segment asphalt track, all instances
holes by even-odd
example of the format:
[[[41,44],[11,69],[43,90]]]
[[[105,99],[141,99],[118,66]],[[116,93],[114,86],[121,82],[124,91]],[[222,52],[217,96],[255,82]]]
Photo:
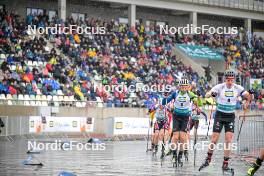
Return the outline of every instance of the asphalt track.
[[[25,166],[22,162],[28,157],[27,150],[27,139],[17,139],[12,142],[6,141],[0,141],[0,176],[31,176],[35,175],[40,176],[58,176],[58,172],[65,171],[71,172],[79,176],[90,175],[144,175],[148,176],[161,175],[205,176],[219,176],[223,175],[221,168],[222,162],[222,152],[215,152],[212,163],[209,167],[199,172],[198,168],[205,157],[207,151],[197,151],[197,166],[193,167],[193,153],[190,151],[189,158],[189,162],[184,164],[182,168],[173,168],[171,162],[171,158],[169,155],[165,160],[162,167],[159,159],[160,153],[158,153],[157,157],[153,157],[150,152],[146,154],[146,141],[133,141],[105,142],[105,150],[88,151],[86,150],[77,151],[79,150],[65,151],[61,150],[57,151],[50,150],[42,151],[38,154],[33,155],[36,159],[31,160],[36,162],[41,161],[44,165],[43,167],[33,166]],[[233,158],[230,165],[235,169],[235,175],[240,176],[246,176],[246,173],[248,166],[237,158]],[[255,175],[260,176],[264,175],[264,169],[263,168]]]

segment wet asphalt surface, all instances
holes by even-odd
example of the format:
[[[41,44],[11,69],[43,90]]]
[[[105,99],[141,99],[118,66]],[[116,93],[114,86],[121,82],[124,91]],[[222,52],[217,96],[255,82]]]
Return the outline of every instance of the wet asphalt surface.
[[[27,153],[28,141],[25,139],[17,139],[11,142],[7,141],[0,141],[0,176],[31,176],[35,175],[42,176],[58,176],[59,172],[64,171],[71,172],[79,176],[92,175],[144,175],[148,176],[161,175],[205,176],[231,175],[229,174],[223,174],[221,168],[223,156],[223,151],[215,152],[211,165],[200,172],[198,170],[199,166],[206,156],[206,150],[202,151],[197,151],[197,156],[196,167],[193,163],[193,152],[189,151],[189,162],[184,163],[183,167],[177,168],[173,168],[171,160],[171,156],[166,157],[162,166],[161,167],[160,152],[154,158],[150,152],[146,153],[146,141],[131,141],[107,142],[103,143],[105,150],[102,146],[98,148],[98,143],[93,151],[89,150],[78,150],[74,148],[70,151],[48,149],[40,152],[40,154],[34,154],[30,163],[35,163],[42,162],[45,166],[24,166],[23,161],[27,159],[29,155]],[[230,162],[230,166],[235,169],[235,175],[240,176],[246,176],[246,173],[248,166],[237,158],[233,158]],[[263,168],[255,175],[260,176],[264,175],[264,169]]]

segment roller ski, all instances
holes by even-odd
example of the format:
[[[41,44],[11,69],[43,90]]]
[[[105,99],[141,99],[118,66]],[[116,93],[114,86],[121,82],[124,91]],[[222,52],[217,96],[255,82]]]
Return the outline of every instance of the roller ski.
[[[165,154],[164,148],[163,150],[162,148],[160,159],[163,160],[166,155]]]
[[[254,175],[256,172],[261,166],[261,163],[264,161],[260,161],[262,160],[258,158],[256,162],[253,164],[251,166],[248,170],[247,172],[247,176],[254,176]]]
[[[223,164],[222,168],[223,174],[224,175],[229,175],[234,176],[234,169],[229,167],[228,168],[228,164]]]
[[[165,156],[168,156],[172,154],[172,150],[170,149],[165,152]]]
[[[152,151],[153,151],[152,156],[155,157],[158,151],[158,145],[155,145]]]
[[[203,164],[200,166],[199,171],[200,171],[205,168],[209,166],[210,163],[210,159],[207,157]]]
[[[177,154],[175,155],[173,155],[172,161],[173,167],[178,167],[178,161]]]
[[[189,155],[187,150],[185,150],[184,153],[185,162],[188,162],[188,159]]]
[[[183,167],[182,155],[183,155],[181,151],[180,150],[178,157],[178,165],[179,167]]]
[[[162,145],[161,156],[160,155],[161,163],[161,167],[163,164],[163,163],[165,156],[165,149],[164,145]]]

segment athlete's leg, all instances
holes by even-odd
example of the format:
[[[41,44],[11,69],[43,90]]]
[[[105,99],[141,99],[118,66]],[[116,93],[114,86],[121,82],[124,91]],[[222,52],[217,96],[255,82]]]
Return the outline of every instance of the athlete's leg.
[[[182,160],[183,153],[187,153],[188,151],[187,152],[188,148],[188,135],[187,133],[188,129],[188,125],[189,119],[185,120],[187,119],[183,119],[183,121],[181,121],[180,137],[180,146],[178,158],[178,162],[181,163],[182,163],[181,158]],[[188,159],[189,158],[186,158],[186,162]]]
[[[225,132],[225,138],[224,155],[224,159],[222,167],[225,170],[230,170],[229,166],[228,168],[228,163],[230,158],[231,148],[231,143],[233,138],[234,130],[234,121],[230,121],[232,122],[224,122]]]
[[[217,143],[219,139],[219,137],[223,127],[223,123],[221,122],[222,121],[216,118],[214,122],[213,129],[213,133],[211,137],[211,143],[209,145],[208,149],[207,156],[203,164],[200,166],[199,171],[203,168],[208,166],[211,161],[215,146]]]
[[[260,157],[259,158],[263,160],[264,160],[264,148],[262,148],[260,153]]]
[[[154,145],[158,145],[159,137],[159,130],[155,130],[154,137],[154,142],[153,140]]]
[[[163,141],[163,138],[165,134],[164,132],[164,128],[162,128],[161,130],[160,128],[159,135],[158,139],[159,137],[159,141]]]

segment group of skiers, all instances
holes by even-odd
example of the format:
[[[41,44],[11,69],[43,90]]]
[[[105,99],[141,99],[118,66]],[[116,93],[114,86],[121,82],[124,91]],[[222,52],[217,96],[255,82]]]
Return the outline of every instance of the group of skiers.
[[[186,160],[188,160],[188,142],[190,129],[191,131],[194,126],[195,144],[197,139],[197,130],[199,126],[199,121],[202,117],[207,121],[207,115],[201,110],[202,102],[202,97],[198,91],[192,91],[192,88],[189,83],[188,79],[183,77],[179,82],[177,90],[169,94],[168,93],[164,93],[162,100],[155,106],[149,110],[151,121],[151,126],[153,126],[154,132],[152,138],[152,146],[153,156],[158,152],[159,141],[163,141],[162,146],[161,159],[172,153],[173,157],[172,158],[173,166],[182,166],[183,164],[182,158],[184,154]],[[214,114],[214,118],[213,131],[211,137],[211,141],[208,148],[207,156],[198,171],[200,171],[209,165],[212,159],[214,145],[216,145],[219,139],[221,131],[224,127],[225,133],[225,145],[230,146],[234,135],[235,121],[235,115],[236,105],[238,97],[241,97],[245,100],[243,106],[244,111],[249,107],[250,103],[253,98],[253,91],[247,91],[241,86],[235,83],[235,79],[236,75],[234,71],[228,69],[225,73],[225,82],[214,86],[210,91],[206,93],[205,98],[209,98],[212,97],[216,103],[216,110]],[[230,147],[225,147],[222,168],[223,172],[227,172],[234,176],[234,169],[229,167],[229,163],[231,151]],[[264,157],[264,149],[262,149],[259,157],[248,171],[248,176],[253,176],[254,174],[260,167]],[[174,147],[169,147],[169,149],[165,151],[165,147],[168,143],[175,144]],[[212,114],[212,109],[210,115],[210,121]],[[153,125],[153,120],[155,118],[155,122]]]

